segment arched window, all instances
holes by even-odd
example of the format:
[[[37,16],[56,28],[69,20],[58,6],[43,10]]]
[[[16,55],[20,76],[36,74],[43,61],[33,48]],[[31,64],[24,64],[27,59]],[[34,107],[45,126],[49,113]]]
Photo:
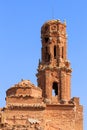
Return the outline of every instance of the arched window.
[[[54,57],[56,60],[56,46],[54,46]]]
[[[58,83],[57,82],[53,82],[52,91],[52,96],[57,96],[58,94]]]

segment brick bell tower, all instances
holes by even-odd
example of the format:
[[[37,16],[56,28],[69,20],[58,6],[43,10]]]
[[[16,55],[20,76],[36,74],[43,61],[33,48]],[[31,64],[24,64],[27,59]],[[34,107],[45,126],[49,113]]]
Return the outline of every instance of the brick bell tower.
[[[53,103],[57,103],[61,101],[69,101],[71,97],[70,91],[71,83],[70,84],[71,77],[71,73],[72,71],[70,67],[70,63],[67,59],[67,42],[66,27],[66,23],[61,23],[60,20],[51,20],[47,22],[42,26],[41,31],[42,48],[41,53],[42,51],[41,60],[40,62],[39,60],[38,72],[37,77],[38,85],[42,90],[42,96],[47,99],[48,99]]]

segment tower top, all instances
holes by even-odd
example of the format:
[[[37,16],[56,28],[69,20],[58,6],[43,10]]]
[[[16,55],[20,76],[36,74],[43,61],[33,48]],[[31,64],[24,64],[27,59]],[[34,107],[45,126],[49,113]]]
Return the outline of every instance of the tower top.
[[[66,59],[67,61],[67,50],[66,46],[67,42],[66,27],[66,23],[64,20],[63,24],[60,20],[50,20],[46,22],[45,22],[41,28],[41,32],[42,48],[42,64],[46,65],[49,64],[53,66],[59,66],[61,65],[58,65],[62,63],[59,61],[63,61],[63,63]]]
[[[44,23],[41,28],[41,37],[42,35],[42,34],[50,31],[50,32],[53,31],[53,32],[61,30],[63,30],[63,33],[64,32],[66,31],[62,29],[65,29],[66,27],[66,22],[65,21],[63,22],[59,21],[61,20],[57,20],[53,19],[55,20],[50,20]]]

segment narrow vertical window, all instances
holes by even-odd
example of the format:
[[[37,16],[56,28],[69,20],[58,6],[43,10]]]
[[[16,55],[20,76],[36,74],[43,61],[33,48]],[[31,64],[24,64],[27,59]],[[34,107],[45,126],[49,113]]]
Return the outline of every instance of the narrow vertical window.
[[[57,82],[53,82],[52,91],[52,96],[57,96],[58,94],[58,83]]]
[[[54,58],[56,58],[56,46],[54,46]]]
[[[64,47],[62,47],[62,58],[64,58]]]
[[[48,51],[48,47],[46,46],[45,58],[45,61],[48,62],[50,61],[50,55]]]

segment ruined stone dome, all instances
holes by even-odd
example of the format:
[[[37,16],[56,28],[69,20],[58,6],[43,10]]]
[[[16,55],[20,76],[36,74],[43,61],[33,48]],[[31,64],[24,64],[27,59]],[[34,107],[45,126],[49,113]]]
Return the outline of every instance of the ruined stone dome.
[[[22,80],[22,81],[17,84],[16,84],[10,88],[6,91],[6,96],[9,97],[15,97],[13,96],[17,97],[21,96],[26,97],[24,96],[33,97],[41,97],[42,96],[42,92],[40,88],[37,87],[28,80]]]

